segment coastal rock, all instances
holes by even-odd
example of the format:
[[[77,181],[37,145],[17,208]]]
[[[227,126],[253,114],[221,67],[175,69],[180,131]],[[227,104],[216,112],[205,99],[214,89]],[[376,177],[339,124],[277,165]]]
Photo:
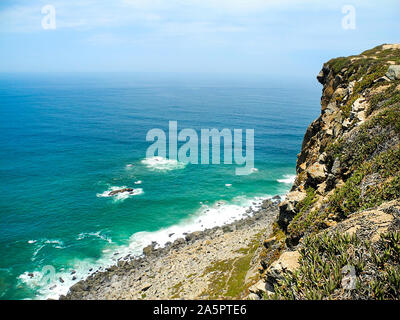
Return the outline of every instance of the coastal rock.
[[[228,226],[223,226],[222,229],[224,233],[232,232],[234,230],[233,226],[227,225]]]
[[[185,238],[184,240],[183,238],[179,238],[175,240],[171,246],[171,248],[176,249],[177,249],[186,244]]]
[[[194,241],[195,241],[201,238],[202,234],[202,232],[200,231],[196,231],[191,233],[185,236],[185,240],[189,242]]]
[[[156,245],[153,244],[149,245],[144,248],[143,249],[143,254],[147,256],[151,255],[155,250],[155,246]]]
[[[280,213],[279,211],[278,223],[282,228],[286,228],[290,222],[294,217],[297,214],[296,205],[306,197],[306,192],[294,191],[289,193],[284,201],[280,203],[279,207]]]
[[[325,165],[321,164],[317,162],[313,164],[307,169],[307,185],[315,188],[316,186],[325,180],[326,176],[326,170]]]
[[[387,232],[390,226],[394,224],[397,221],[395,212],[400,211],[400,201],[395,200],[393,201],[387,202],[376,208],[355,213],[345,220],[330,228],[329,232],[333,234],[337,232],[341,234],[345,233],[350,235],[357,234],[360,238],[364,238],[369,241],[374,242],[378,241],[380,239],[380,235]]]
[[[388,70],[386,74],[386,75],[389,79],[394,81],[395,80],[400,80],[400,65],[393,65],[389,66]]]
[[[347,265],[344,267],[343,267],[341,271],[343,276],[341,283],[342,288],[345,290],[352,290],[356,289],[356,280],[357,280],[355,268],[353,266]]]
[[[317,80],[323,85],[325,84],[328,76],[330,72],[329,66],[326,64],[325,64],[322,69],[317,76]]]
[[[259,280],[258,282],[253,285],[249,288],[249,292],[257,295],[260,300],[261,297],[262,299],[264,295],[272,295],[274,292],[272,285],[267,282],[266,282],[263,280]]]
[[[277,281],[283,279],[286,273],[292,273],[300,267],[299,260],[301,254],[297,251],[286,251],[281,255],[277,261],[273,262],[267,270],[267,279],[272,283]]]
[[[272,238],[267,238],[269,239],[264,240],[263,244],[266,249],[268,249],[273,246],[276,242],[276,237],[270,237]]]
[[[248,299],[251,300],[261,300],[261,298],[259,297],[260,296],[254,293],[251,293],[248,295]]]
[[[107,195],[112,196],[119,194],[119,193],[132,192],[135,190],[131,188],[124,188],[122,189],[116,190],[109,192],[110,193]]]

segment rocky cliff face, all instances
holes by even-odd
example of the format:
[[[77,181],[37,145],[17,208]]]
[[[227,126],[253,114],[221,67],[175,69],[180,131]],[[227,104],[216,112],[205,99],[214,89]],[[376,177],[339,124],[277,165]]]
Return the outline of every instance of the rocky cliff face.
[[[398,223],[400,216],[400,112],[400,44],[379,46],[356,56],[337,58],[325,63],[317,78],[323,86],[320,116],[307,129],[297,163],[297,176],[291,191],[281,205],[277,228],[285,232],[273,247],[266,246],[266,260],[262,263],[264,280],[270,293],[274,291],[277,298],[400,298],[400,269],[399,265],[400,241]],[[344,290],[343,280],[349,279],[361,289]],[[293,257],[294,261],[287,262],[287,252],[298,252]],[[279,259],[273,262],[274,253],[283,253]],[[346,278],[344,267],[353,278]],[[281,279],[285,273],[290,276],[285,281]],[[376,252],[371,256],[371,245]],[[354,250],[353,255],[345,250]],[[379,263],[373,259],[384,259]],[[386,278],[380,278],[384,273]]]

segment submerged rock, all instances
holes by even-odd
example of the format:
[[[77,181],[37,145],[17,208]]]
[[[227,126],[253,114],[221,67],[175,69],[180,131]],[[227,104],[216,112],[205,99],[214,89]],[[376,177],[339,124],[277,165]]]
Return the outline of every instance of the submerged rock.
[[[118,194],[121,193],[129,192],[133,192],[135,190],[132,188],[124,188],[122,189],[116,190],[109,192],[109,196],[113,196]]]

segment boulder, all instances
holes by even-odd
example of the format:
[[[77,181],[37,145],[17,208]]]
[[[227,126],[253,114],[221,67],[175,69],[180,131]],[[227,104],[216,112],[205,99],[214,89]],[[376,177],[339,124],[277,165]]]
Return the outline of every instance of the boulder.
[[[259,300],[261,299],[258,295],[254,293],[250,293],[247,298],[250,300]]]
[[[272,245],[276,243],[276,237],[271,237],[271,238],[264,240],[263,244],[266,249],[270,248]]]
[[[143,249],[143,254],[147,256],[151,255],[154,251],[155,250],[155,246],[152,244],[153,245],[149,245],[144,248]]]
[[[222,229],[224,233],[226,233],[233,232],[234,230],[232,226],[228,225],[224,226],[223,225]]]
[[[185,236],[185,240],[188,242],[195,241],[201,238],[202,234],[202,232],[200,231],[196,231],[191,233]]]
[[[284,275],[288,273],[292,273],[297,270],[300,266],[299,262],[300,254],[298,251],[285,251],[280,257],[277,261],[273,262],[267,270],[267,276],[269,281],[273,283],[279,280],[284,279]]]
[[[265,280],[260,280],[249,288],[250,293],[253,294],[257,295],[260,298],[264,297],[262,296],[265,295],[270,295],[274,293],[274,289],[273,289],[272,285],[267,282],[263,281]]]
[[[325,64],[322,69],[317,76],[317,79],[323,86],[326,82],[327,76],[328,76],[330,71],[329,66]]]
[[[315,188],[315,187],[326,179],[326,169],[324,164],[320,164],[319,162],[316,162],[310,166],[307,170],[307,184]]]
[[[343,276],[341,283],[342,288],[345,290],[355,290],[356,288],[356,280],[357,280],[355,268],[354,267],[350,265],[347,265],[342,268],[341,272]]]
[[[280,203],[279,208],[278,224],[283,228],[286,228],[290,222],[294,217],[297,214],[296,205],[306,197],[306,192],[294,191],[288,194],[283,202]]]
[[[132,192],[135,190],[131,188],[124,188],[122,189],[116,190],[109,192],[109,196],[113,196],[120,193],[128,192]]]
[[[394,81],[395,80],[400,80],[400,65],[393,65],[389,66],[388,70],[386,74],[386,75],[389,79]]]

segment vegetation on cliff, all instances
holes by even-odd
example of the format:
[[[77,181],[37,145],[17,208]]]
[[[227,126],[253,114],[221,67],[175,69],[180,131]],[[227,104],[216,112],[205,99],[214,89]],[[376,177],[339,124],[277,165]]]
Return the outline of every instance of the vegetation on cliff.
[[[336,58],[326,63],[317,78],[323,86],[321,102],[321,115],[307,129],[297,163],[297,179],[285,201],[280,205],[279,226],[285,234],[285,252],[299,252],[300,257],[296,271],[288,271],[279,257],[263,262],[265,281],[275,288],[266,291],[268,296],[280,299],[400,299],[400,263],[399,259],[400,215],[398,200],[400,196],[400,45],[382,45],[355,56]],[[345,270],[354,269],[354,288],[348,289],[343,282]],[[278,263],[280,274],[276,273]]]
[[[392,232],[381,236],[380,240],[373,245],[367,240],[361,240],[357,235],[337,234],[331,235],[327,233],[306,238],[303,246],[300,250],[300,269],[292,274],[286,274],[284,280],[279,281],[275,286],[275,294],[270,298],[281,299],[389,299],[398,299],[400,295],[400,232]],[[343,268],[347,266],[353,266],[356,275],[353,288],[342,285],[344,278]]]

